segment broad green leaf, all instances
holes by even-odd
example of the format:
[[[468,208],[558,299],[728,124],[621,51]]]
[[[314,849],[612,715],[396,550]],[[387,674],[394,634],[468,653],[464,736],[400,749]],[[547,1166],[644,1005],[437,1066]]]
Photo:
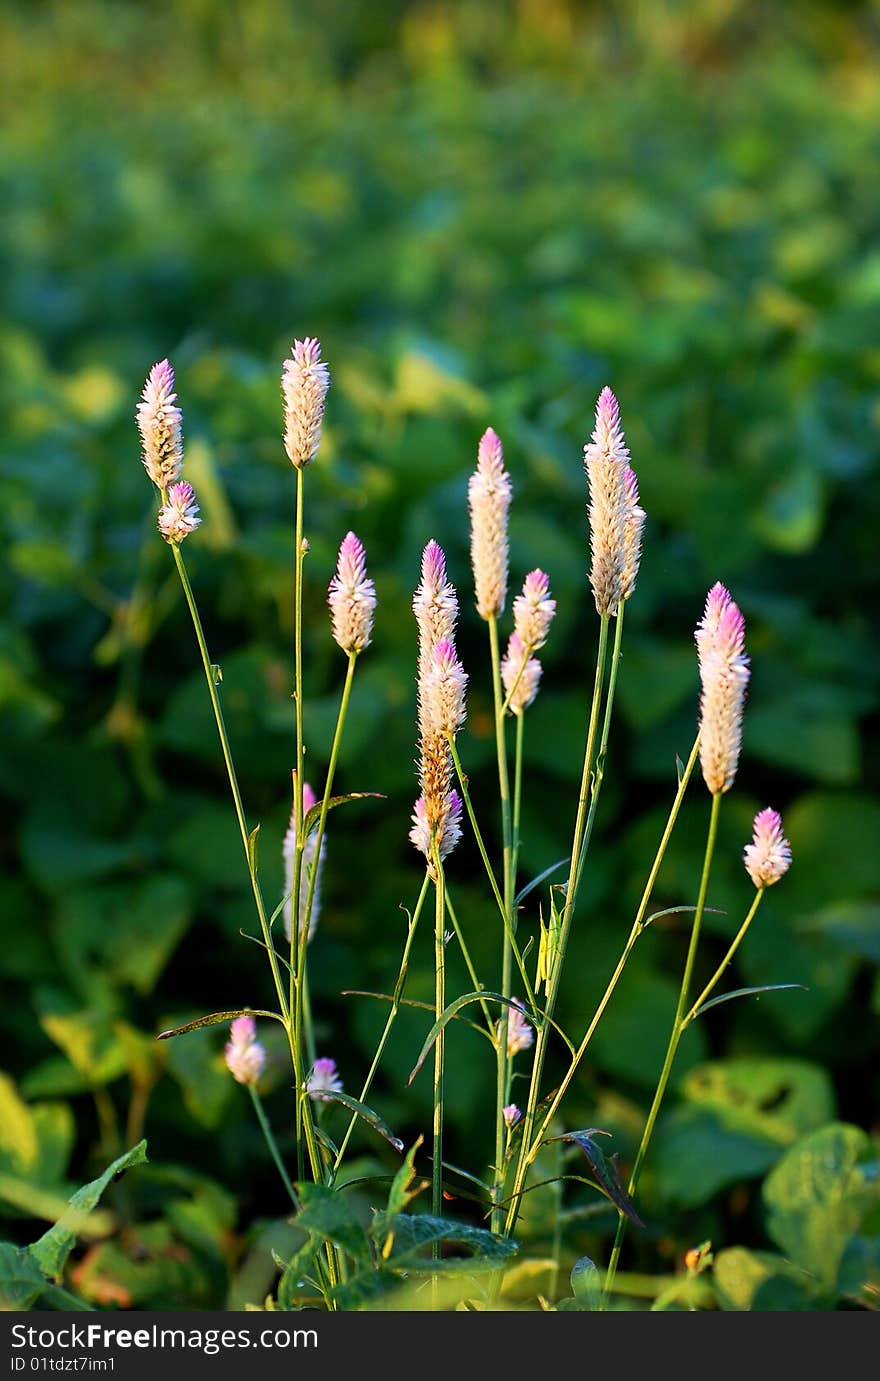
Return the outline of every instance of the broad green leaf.
[[[683,1095],[694,1107],[714,1113],[723,1126],[731,1130],[764,1138],[781,1146],[789,1145],[806,1132],[820,1126],[834,1114],[834,1098],[829,1075],[818,1066],[801,1060],[756,1058],[752,1059],[730,1059],[703,1064],[691,1070],[683,1081]]]
[[[562,1141],[570,1141],[577,1145],[587,1159],[596,1182],[604,1193],[619,1210],[637,1226],[645,1227],[629,1197],[621,1185],[615,1159],[606,1155],[595,1139],[596,1135],[610,1136],[611,1134],[596,1127],[582,1130],[565,1133],[557,1137],[547,1138],[547,1142]]]
[[[0,1072],[0,1166],[7,1167],[18,1173],[25,1173],[35,1164],[38,1154],[38,1141],[31,1111],[20,1097],[11,1078]]]
[[[92,1088],[111,1082],[125,1072],[128,1066],[127,1054],[111,1022],[103,1013],[92,1010],[76,1011],[43,1009],[40,1016],[40,1023],[46,1033],[63,1051],[74,1067],[87,1081]]]
[[[880,1203],[880,1183],[859,1164],[870,1154],[871,1143],[862,1129],[842,1123],[832,1123],[796,1142],[769,1176],[763,1190],[768,1232],[781,1249],[800,1266],[814,1275],[828,1293],[833,1290],[847,1240],[856,1234],[870,1208]]]
[[[570,1280],[573,1296],[582,1311],[596,1311],[600,1306],[603,1288],[602,1279],[596,1265],[591,1258],[585,1256],[578,1259],[571,1269]]]
[[[383,1211],[375,1215],[370,1227],[370,1236],[378,1243],[384,1242],[390,1228],[394,1236],[393,1248],[386,1258],[389,1268],[425,1272],[490,1270],[518,1253],[518,1244],[489,1231],[451,1220],[422,1215],[397,1214],[392,1219]],[[448,1256],[433,1262],[426,1253],[437,1242],[466,1249],[469,1254],[466,1258]]]
[[[655,1134],[651,1159],[651,1172],[656,1184],[656,1191],[663,1201],[689,1208],[696,1208],[709,1202],[718,1191],[730,1185],[758,1179],[776,1163],[782,1153],[782,1147],[775,1141],[753,1131],[738,1130],[730,1126],[717,1113],[685,1104],[676,1108],[662,1118]]]
[[[70,1198],[68,1210],[51,1229],[27,1249],[29,1258],[46,1276],[54,1280],[60,1276],[83,1222],[96,1206],[105,1190],[112,1180],[132,1168],[146,1162],[146,1141],[142,1141],[119,1157],[97,1179],[82,1187]]]
[[[367,1237],[347,1195],[337,1190],[328,1189],[323,1186],[305,1183],[297,1187],[302,1206],[295,1218],[296,1226],[316,1237],[340,1247],[356,1259],[367,1260],[369,1256]]]
[[[840,901],[811,916],[806,916],[795,925],[795,936],[819,933],[848,953],[856,954],[880,965],[880,905],[870,902]]]
[[[0,1311],[22,1311],[31,1309],[47,1285],[47,1281],[27,1252],[7,1242],[0,1242]]]
[[[721,1310],[738,1312],[757,1311],[811,1311],[823,1307],[815,1296],[813,1283],[808,1273],[770,1252],[758,1252],[735,1246],[717,1253],[713,1269],[713,1278]]]

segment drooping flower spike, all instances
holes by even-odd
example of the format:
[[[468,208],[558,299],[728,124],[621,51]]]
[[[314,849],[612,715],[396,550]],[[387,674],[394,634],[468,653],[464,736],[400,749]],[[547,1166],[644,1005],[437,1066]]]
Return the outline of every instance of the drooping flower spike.
[[[364,546],[351,530],[343,540],[339,550],[336,573],[330,583],[328,597],[332,620],[333,638],[345,653],[360,653],[370,644],[376,600],[375,586],[367,576]]]
[[[627,485],[630,458],[620,423],[618,403],[610,388],[604,387],[596,404],[595,426],[591,440],[584,448],[584,461],[589,485],[589,515],[591,550],[590,580],[598,613],[602,616],[614,616],[624,595],[624,576],[627,569],[627,513],[632,504]]]
[[[741,745],[744,702],[749,675],[749,661],[744,652],[744,618],[727,590],[719,581],[709,590],[703,615],[695,631],[701,683],[700,758],[703,776],[708,789],[714,794],[730,791],[735,778]]]
[[[468,492],[471,526],[471,559],[475,587],[477,612],[485,621],[497,616],[504,610],[508,577],[508,545],[507,524],[512,492],[510,478],[504,467],[501,441],[493,429],[489,427],[479,442],[477,467],[469,481]]]
[[[294,340],[291,356],[284,362],[282,374],[282,392],[284,407],[284,443],[286,452],[292,464],[297,468],[303,468],[315,458],[319,449],[326,396],[330,385],[329,367],[321,359],[321,345],[317,339]]]
[[[316,874],[307,940],[312,939],[318,922],[321,902],[320,888],[326,848],[326,834],[322,839],[319,857],[317,853],[318,823],[310,831],[304,846],[301,868],[298,913],[300,919],[300,940],[304,927],[305,915],[312,871],[316,869]],[[293,807],[288,828],[284,839],[282,852],[285,868],[285,891],[286,899],[283,912],[286,938],[290,941],[291,936],[296,845],[298,829],[297,800],[294,792]],[[316,793],[308,783],[303,782],[303,808],[304,818],[317,803]]]
[[[265,1067],[266,1053],[264,1046],[256,1038],[256,1027],[254,1019],[248,1015],[236,1018],[230,1025],[230,1038],[225,1047],[224,1056],[227,1067],[237,1082],[252,1086],[256,1084]]]
[[[756,815],[753,824],[753,840],[744,849],[744,866],[756,888],[760,889],[776,884],[789,869],[792,859],[790,844],[783,834],[782,820],[778,812],[768,807]]]
[[[179,544],[191,533],[197,529],[201,522],[199,505],[196,501],[193,487],[185,480],[172,484],[167,493],[167,501],[159,510],[157,522],[159,531],[167,542]]]
[[[161,490],[166,490],[179,479],[183,465],[182,413],[176,402],[174,370],[166,358],[153,366],[147,379],[136,412],[136,419],[141,438],[143,463],[150,480]]]

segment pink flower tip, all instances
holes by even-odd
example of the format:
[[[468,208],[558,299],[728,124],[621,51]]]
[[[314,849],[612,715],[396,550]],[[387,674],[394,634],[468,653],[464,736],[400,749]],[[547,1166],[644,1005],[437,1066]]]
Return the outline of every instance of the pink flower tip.
[[[784,837],[781,817],[778,812],[768,807],[756,815],[753,824],[753,841],[744,849],[744,865],[756,889],[774,885],[787,872],[791,864],[792,856],[789,841]]]
[[[508,1104],[501,1109],[506,1127],[510,1130],[518,1123],[522,1116],[521,1111],[516,1104]]]
[[[343,1084],[338,1072],[335,1060],[328,1057],[322,1057],[316,1059],[306,1084],[306,1090],[308,1094],[314,1101],[323,1102],[333,1101],[328,1097],[329,1094],[343,1092]]]
[[[230,1038],[225,1047],[224,1054],[225,1063],[236,1081],[245,1085],[255,1085],[263,1071],[266,1060],[266,1050],[256,1039],[256,1027],[254,1019],[249,1016],[241,1016],[232,1021],[230,1029]]]
[[[431,539],[425,547],[422,558],[422,577],[426,586],[436,587],[446,583],[446,565],[445,556],[442,549],[435,540]]]
[[[603,423],[610,428],[616,426],[619,420],[619,405],[615,395],[610,387],[606,385],[602,389],[597,400],[596,409],[596,418],[597,424]]]

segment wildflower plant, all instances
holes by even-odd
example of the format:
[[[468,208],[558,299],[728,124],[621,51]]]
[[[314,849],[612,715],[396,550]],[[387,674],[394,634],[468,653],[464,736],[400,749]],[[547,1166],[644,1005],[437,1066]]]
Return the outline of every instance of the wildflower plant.
[[[636,594],[646,518],[617,400],[607,386],[598,396],[591,436],[584,448],[589,562],[583,593],[597,614],[591,700],[584,718],[583,764],[561,883],[549,871],[522,889],[519,874],[526,720],[543,681],[538,654],[551,636],[556,607],[548,572],[526,571],[502,632],[510,584],[508,522],[515,492],[499,435],[490,427],[482,434],[468,488],[473,606],[487,633],[486,667],[464,667],[456,643],[461,604],[439,543],[427,540],[412,601],[417,791],[408,831],[422,874],[380,1040],[355,1097],[346,1091],[334,1058],[316,1053],[316,1027],[308,990],[308,952],[320,911],[322,872],[336,862],[325,841],[329,810],[368,793],[332,794],[358,660],[381,634],[381,612],[363,544],[352,530],[343,537],[327,592],[328,632],[346,659],[335,729],[324,775],[305,782],[302,609],[305,572],[305,480],[309,465],[318,463],[331,375],[316,338],[296,340],[282,368],[283,446],[295,472],[293,505],[294,637],[291,659],[296,732],[291,748],[292,804],[283,844],[284,894],[270,909],[264,898],[257,868],[258,829],[246,817],[221,703],[221,675],[209,654],[181,547],[200,525],[199,505],[184,472],[183,422],[172,367],[164,360],[151,369],[137,412],[144,467],[158,492],[158,531],[170,547],[194,628],[226,769],[275,1006],[211,1014],[162,1036],[180,1036],[211,1023],[230,1023],[224,1058],[232,1078],[247,1089],[279,1175],[308,1241],[294,1271],[333,1309],[359,1306],[365,1273],[377,1272],[387,1290],[414,1273],[430,1279],[432,1307],[442,1308],[443,1242],[466,1243],[469,1272],[488,1267],[482,1307],[497,1299],[505,1263],[516,1250],[517,1223],[542,1150],[569,1141],[586,1156],[591,1180],[619,1214],[601,1291],[598,1268],[589,1261],[589,1308],[602,1308],[612,1293],[627,1223],[642,1225],[636,1204],[640,1178],[684,1030],[718,1003],[741,993],[716,993],[769,888],[781,881],[793,858],[779,814],[770,807],[758,813],[742,862],[755,894],[722,960],[695,1000],[692,989],[723,800],[734,789],[741,748],[750,671],[743,614],[723,583],[711,587],[695,630],[694,680],[700,686],[696,729],[629,932],[599,1002],[574,1033],[562,1031],[555,1017],[573,926],[594,923],[578,905],[606,770],[627,604]],[[690,933],[668,1044],[627,1185],[597,1139],[599,1130],[565,1127],[564,1101],[636,944],[648,928],[651,897],[698,762],[709,797],[705,847],[693,905],[675,909],[690,915]],[[407,1215],[421,1136],[395,1174],[386,1211],[375,1214],[366,1255],[359,1260],[337,1210],[316,1226],[317,1205],[344,1193],[339,1178],[358,1122],[402,1153],[404,1147],[368,1100],[406,992],[408,966],[420,919],[433,893],[435,990],[431,1023],[415,1056],[410,1084],[432,1054],[431,1214]],[[466,1173],[479,1188],[488,1228],[454,1222],[445,1208],[444,1109],[448,1024],[469,1019],[491,1048],[495,1085],[492,1132]],[[478,974],[455,907],[456,847],[468,831],[485,869],[487,917],[498,943],[494,972]],[[473,799],[459,748],[470,685],[487,685],[492,693],[497,808]],[[278,1022],[284,1031],[292,1078],[285,1138],[294,1146],[289,1165],[264,1111],[258,1088],[268,1063],[257,1022]],[[558,1033],[570,1056],[560,1080],[548,1090],[544,1075],[549,1043]],[[447,992],[447,946],[459,948],[471,987],[454,995]],[[537,945],[521,943],[522,902],[533,892],[540,894]],[[342,1136],[333,1119],[349,1114]],[[494,834],[501,840],[500,857],[492,858]]]

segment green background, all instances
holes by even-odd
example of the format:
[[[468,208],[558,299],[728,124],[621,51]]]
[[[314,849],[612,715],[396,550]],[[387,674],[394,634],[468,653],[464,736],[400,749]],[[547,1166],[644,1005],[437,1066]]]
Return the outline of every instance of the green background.
[[[796,1137],[834,1116],[870,1129],[877,1113],[880,931],[876,717],[880,250],[877,234],[878,14],[875,4],[484,3],[100,3],[7,5],[0,16],[2,131],[0,712],[2,1031],[0,1198],[7,1236],[30,1239],[38,1189],[57,1194],[146,1133],[152,1166],[118,1205],[124,1234],[76,1258],[75,1283],[96,1303],[167,1307],[261,1298],[272,1284],[267,1242],[284,1242],[283,1205],[246,1098],[222,1069],[220,1029],[157,1047],[155,1031],[208,1010],[270,1001],[248,888],[194,640],[139,457],[133,412],[148,367],[167,354],[176,366],[188,455],[205,522],[185,550],[224,700],[267,897],[278,899],[292,761],[292,472],[281,445],[280,368],[294,335],[318,335],[333,373],[322,452],[307,474],[306,727],[311,782],[321,783],[345,662],[329,635],[325,596],[339,541],[351,526],[364,541],[379,597],[374,644],[360,662],[337,785],[386,794],[330,817],[322,919],[310,956],[319,1053],[336,1057],[347,1090],[357,1094],[385,1011],[344,988],[390,991],[421,870],[406,836],[415,788],[415,633],[409,605],[425,540],[442,543],[464,607],[458,644],[472,682],[461,751],[488,834],[495,835],[487,634],[472,610],[465,489],[484,427],[500,432],[515,493],[511,524],[512,587],[536,564],[548,570],[558,606],[540,696],[527,718],[523,879],[565,854],[570,836],[595,648],[581,454],[600,387],[615,388],[648,515],[641,580],[628,610],[615,736],[559,1014],[578,1039],[620,950],[697,720],[693,630],[709,585],[721,578],[744,609],[753,668],[739,780],[725,805],[699,977],[707,978],[752,896],[740,858],[756,808],[780,808],[795,857],[790,876],[767,897],[729,985],[803,982],[808,987],[713,1011],[683,1043],[678,1074],[709,1060],[669,1101],[644,1186],[648,1234],[631,1234],[629,1266],[668,1270],[696,1240],[767,1245],[758,1181]],[[565,1127],[607,1126],[627,1162],[663,1056],[687,928],[674,916],[643,938],[567,1102]],[[492,1052],[468,1030],[453,1032],[448,1083],[449,1159],[479,1175],[491,1151]],[[376,1107],[407,1142],[430,1125],[430,1075],[404,1086],[428,1023],[420,1011],[403,1015],[375,1090]],[[468,838],[448,866],[455,897],[483,981],[497,984],[498,920]],[[692,790],[656,893],[658,907],[693,903],[708,812],[703,786]],[[566,1191],[565,1257],[607,1255],[611,1215],[578,1184]],[[273,1045],[266,1102],[287,1151],[284,1053]],[[409,996],[433,1000],[428,926],[411,974]],[[394,1152],[359,1132],[362,1173],[389,1172]],[[539,1208],[523,1226],[547,1252]],[[467,982],[451,957],[450,991]],[[521,925],[536,931],[534,896]]]

